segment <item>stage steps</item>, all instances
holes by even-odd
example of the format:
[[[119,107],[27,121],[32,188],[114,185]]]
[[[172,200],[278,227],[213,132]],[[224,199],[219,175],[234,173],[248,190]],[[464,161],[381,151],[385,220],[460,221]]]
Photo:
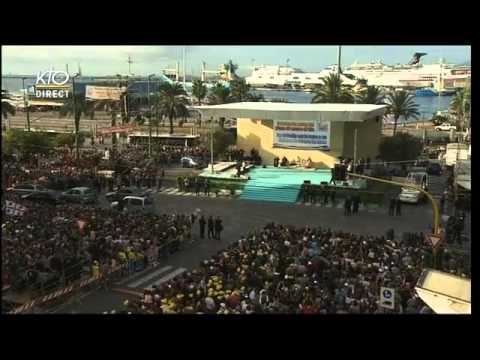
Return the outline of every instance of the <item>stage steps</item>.
[[[239,199],[262,201],[284,202],[289,203],[296,203],[301,189],[301,185],[294,184],[282,185],[252,180],[250,180],[246,185]]]

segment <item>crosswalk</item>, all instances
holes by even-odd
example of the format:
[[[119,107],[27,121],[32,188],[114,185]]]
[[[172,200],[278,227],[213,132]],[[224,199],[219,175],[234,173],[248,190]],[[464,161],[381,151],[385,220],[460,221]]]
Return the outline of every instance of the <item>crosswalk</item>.
[[[324,208],[333,209],[331,208],[340,209],[344,210],[344,201],[337,201],[334,205],[330,202],[326,204],[318,203],[313,204],[311,203],[304,203],[301,201],[299,201],[295,203],[297,206],[301,206],[317,208]],[[375,204],[364,205],[366,204],[360,204],[359,207],[359,211],[374,212],[381,212],[386,213],[388,209],[387,210],[384,206],[380,206]]]
[[[165,266],[158,266],[144,271],[140,273],[136,274],[121,282],[117,285],[116,289],[121,292],[136,294],[141,294],[146,289],[150,289],[154,286],[159,286],[171,280],[187,271],[187,269],[182,267],[175,267],[169,265]]]
[[[196,193],[195,192],[181,191],[176,187],[169,187],[159,190],[161,191],[156,191],[156,193],[167,195],[188,196],[190,196],[197,197]],[[198,196],[199,197],[215,197],[215,194],[211,192],[210,193],[209,195],[205,194],[202,190]]]

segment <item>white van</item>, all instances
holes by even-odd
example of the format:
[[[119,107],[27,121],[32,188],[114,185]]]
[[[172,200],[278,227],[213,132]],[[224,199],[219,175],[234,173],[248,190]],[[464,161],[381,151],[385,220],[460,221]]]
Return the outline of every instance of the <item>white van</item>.
[[[423,193],[415,189],[407,187],[402,187],[401,194],[400,192],[399,199],[400,201],[408,203],[416,204],[423,200],[425,196]],[[417,171],[413,172],[410,172],[407,177],[406,182],[417,186],[423,188],[421,189],[427,190],[428,186],[428,176],[427,172],[423,171]]]
[[[145,212],[150,213],[154,211],[154,203],[152,198],[148,196],[127,196],[122,199],[124,205],[124,209],[129,212]],[[116,208],[120,202],[116,201],[111,204],[112,208]]]

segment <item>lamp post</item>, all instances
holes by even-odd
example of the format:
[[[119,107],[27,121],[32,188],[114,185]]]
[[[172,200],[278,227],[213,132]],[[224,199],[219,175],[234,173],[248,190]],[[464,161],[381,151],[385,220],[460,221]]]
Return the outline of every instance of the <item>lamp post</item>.
[[[214,160],[213,151],[213,118],[211,118],[210,121],[211,124],[210,129],[211,141],[210,141],[211,159],[211,172],[212,174],[214,173],[214,169],[213,158]]]
[[[148,155],[150,159],[151,157],[151,140],[152,134],[151,117],[152,119],[150,100],[150,78],[155,75],[153,74],[152,74],[147,77],[147,85],[148,97],[147,95],[148,101],[148,114],[149,122],[148,126],[149,130],[148,152]]]
[[[78,135],[79,130],[77,124],[77,111],[76,106],[75,85],[75,78],[79,76],[80,74],[78,73],[73,76],[72,77],[72,90],[73,110],[74,121],[75,137],[76,158],[78,160],[80,156],[79,155],[79,150]]]
[[[25,87],[25,77],[22,77],[22,86],[24,93],[24,106],[26,111],[27,121],[27,131],[30,132],[30,124],[29,107],[27,97],[27,91]]]

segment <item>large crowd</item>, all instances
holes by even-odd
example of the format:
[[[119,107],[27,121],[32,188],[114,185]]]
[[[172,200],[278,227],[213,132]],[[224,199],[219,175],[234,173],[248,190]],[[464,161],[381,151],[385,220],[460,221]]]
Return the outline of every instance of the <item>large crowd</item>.
[[[66,284],[79,278],[85,273],[98,271],[102,268],[114,268],[125,263],[125,268],[130,272],[140,270],[159,259],[181,249],[192,239],[191,230],[192,224],[196,219],[195,215],[183,214],[127,214],[109,209],[69,204],[65,205],[48,206],[19,199],[14,195],[8,193],[7,198],[26,207],[26,212],[21,216],[2,216],[2,270],[4,281],[17,290],[24,289],[52,288]]]
[[[146,290],[142,298],[137,301],[127,302],[124,312],[170,314],[178,313],[217,314],[285,313],[318,314],[417,313],[431,313],[430,309],[415,295],[414,288],[423,269],[433,265],[431,246],[425,242],[422,234],[412,234],[399,243],[382,236],[366,236],[328,229],[307,227],[299,228],[271,223],[261,230],[250,233],[209,259],[201,263],[199,267],[151,290]],[[470,270],[464,259],[445,250],[439,257],[438,264],[440,269],[462,276],[470,277]],[[381,286],[396,289],[394,310],[383,309],[378,303]]]

